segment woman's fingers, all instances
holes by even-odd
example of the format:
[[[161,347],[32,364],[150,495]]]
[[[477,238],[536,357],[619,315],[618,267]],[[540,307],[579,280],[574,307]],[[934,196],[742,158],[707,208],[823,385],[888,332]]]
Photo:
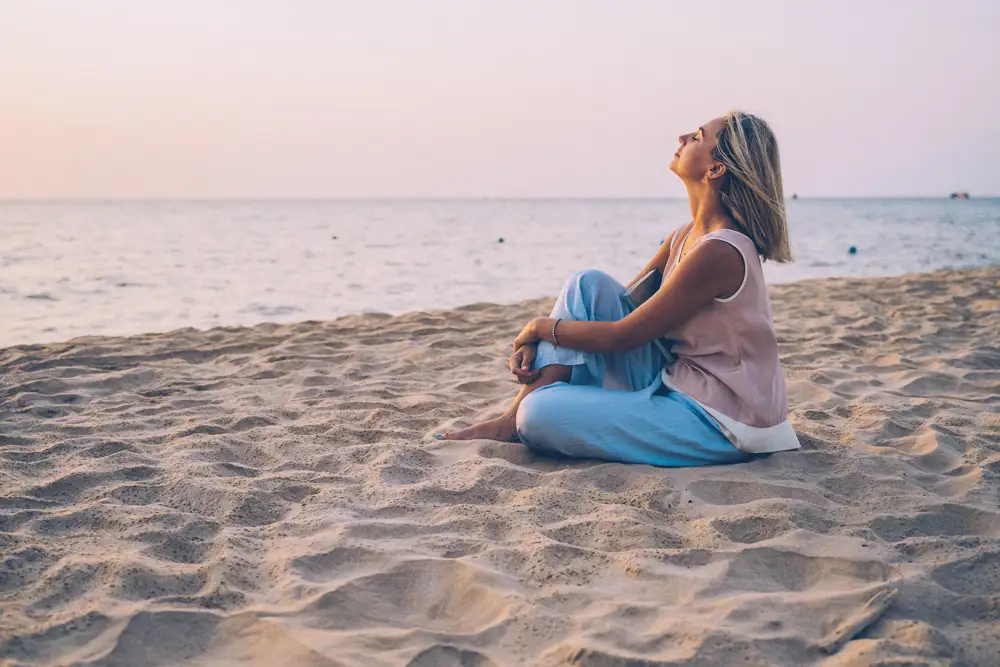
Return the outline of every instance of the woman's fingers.
[[[521,384],[531,384],[538,378],[540,374],[538,370],[532,371],[531,367],[534,360],[536,351],[533,345],[526,345],[518,347],[509,359],[509,366],[511,371]]]
[[[539,371],[530,371],[524,372],[517,369],[514,374],[520,384],[531,384],[539,377],[540,373]]]
[[[534,350],[531,346],[522,348],[521,361],[521,370],[526,372],[530,370],[534,357]]]
[[[521,368],[522,363],[523,351],[518,350],[511,356],[509,362],[510,370],[515,373]]]
[[[518,347],[511,357],[509,364],[513,373],[519,370],[523,372],[529,371],[535,356],[535,351],[534,347],[530,345]]]
[[[533,382],[538,378],[539,374],[538,370],[532,371],[531,367],[535,357],[535,351],[534,347],[529,345],[519,347],[511,357],[510,363],[511,370],[521,384],[529,384]]]

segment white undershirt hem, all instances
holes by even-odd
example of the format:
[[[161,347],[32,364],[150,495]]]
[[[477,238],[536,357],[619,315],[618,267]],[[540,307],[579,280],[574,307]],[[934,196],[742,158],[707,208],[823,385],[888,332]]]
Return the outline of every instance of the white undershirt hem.
[[[700,406],[717,421],[723,434],[738,449],[744,452],[756,454],[762,454],[799,449],[801,445],[790,423],[787,419],[779,424],[769,427],[754,427],[740,422],[723,414],[718,411],[703,404],[692,398]],[[665,386],[671,390],[684,393],[671,384],[668,373],[664,370],[661,374]]]

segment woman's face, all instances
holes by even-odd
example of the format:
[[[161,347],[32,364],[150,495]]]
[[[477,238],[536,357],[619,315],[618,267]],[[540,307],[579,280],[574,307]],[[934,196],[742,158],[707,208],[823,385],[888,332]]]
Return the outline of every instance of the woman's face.
[[[717,172],[722,165],[713,158],[713,152],[717,144],[717,137],[725,125],[725,120],[722,116],[706,123],[694,132],[678,136],[679,147],[670,163],[670,169],[684,180],[695,181],[703,181],[715,167]]]

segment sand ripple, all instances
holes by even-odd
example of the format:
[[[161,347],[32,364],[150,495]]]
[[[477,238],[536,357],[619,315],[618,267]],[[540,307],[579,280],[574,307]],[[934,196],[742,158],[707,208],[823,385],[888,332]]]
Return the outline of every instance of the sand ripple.
[[[548,301],[385,316],[115,338],[90,338],[0,351],[0,665],[384,665],[493,667],[503,665],[992,665],[1000,651],[1000,299],[1000,270],[990,269],[873,280],[818,281],[775,287],[775,308],[795,424],[805,449],[732,467],[680,470],[537,458],[519,444],[435,442],[429,433],[500,411],[514,391],[502,356],[525,319],[548,310]],[[823,638],[886,586],[900,589],[888,613],[832,657],[819,649]]]

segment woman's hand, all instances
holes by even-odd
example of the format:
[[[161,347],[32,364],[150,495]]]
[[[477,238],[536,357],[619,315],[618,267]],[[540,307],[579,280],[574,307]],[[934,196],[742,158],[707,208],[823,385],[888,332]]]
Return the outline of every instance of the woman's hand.
[[[531,345],[537,343],[540,339],[538,332],[538,321],[544,318],[535,318],[525,325],[521,332],[513,342],[513,348],[515,352],[519,349],[526,345]]]
[[[531,366],[536,354],[536,346],[532,344],[521,347],[514,352],[510,359],[510,368],[513,373],[521,384],[531,384],[539,377],[540,370],[531,370]]]

